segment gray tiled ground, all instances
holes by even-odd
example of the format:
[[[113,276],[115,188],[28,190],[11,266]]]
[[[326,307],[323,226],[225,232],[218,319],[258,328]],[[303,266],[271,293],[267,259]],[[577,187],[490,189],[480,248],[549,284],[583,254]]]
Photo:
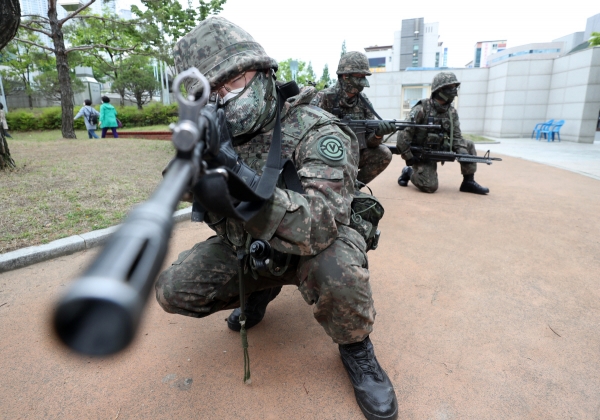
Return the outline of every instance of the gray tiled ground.
[[[500,144],[477,144],[476,147],[480,155],[485,151],[489,149],[492,155],[497,154],[502,154],[552,166],[574,172],[600,180],[600,143],[587,144],[570,142],[548,142],[545,140],[538,141],[534,139],[527,138],[509,139],[504,138],[500,139],[491,138],[496,141]]]

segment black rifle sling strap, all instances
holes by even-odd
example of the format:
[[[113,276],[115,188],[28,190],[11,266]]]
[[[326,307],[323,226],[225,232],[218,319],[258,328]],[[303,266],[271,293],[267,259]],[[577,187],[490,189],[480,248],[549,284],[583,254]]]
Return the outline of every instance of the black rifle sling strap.
[[[203,176],[195,188],[195,192],[203,205],[208,211],[212,211],[223,216],[246,221],[252,218],[273,195],[281,170],[281,141],[282,137],[281,129],[280,113],[286,98],[278,91],[278,104],[275,124],[270,148],[266,163],[259,181],[254,191],[241,179],[228,169],[226,178],[221,171],[212,171]],[[236,207],[229,197],[236,198],[240,202]]]
[[[382,120],[382,119],[372,106],[360,92],[359,95],[358,93],[360,99],[367,108],[380,120]]]

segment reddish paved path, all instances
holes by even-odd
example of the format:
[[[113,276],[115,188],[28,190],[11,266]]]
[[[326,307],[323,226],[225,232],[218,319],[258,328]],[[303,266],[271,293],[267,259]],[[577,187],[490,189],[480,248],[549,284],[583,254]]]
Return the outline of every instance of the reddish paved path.
[[[386,207],[379,250],[370,253],[373,292],[378,313],[373,340],[380,361],[395,384],[402,418],[413,419],[599,419],[600,406],[600,287],[598,283],[600,268],[600,181],[566,171],[505,156],[504,161],[479,170],[476,179],[492,191],[484,197],[457,192],[461,178],[458,164],[446,164],[440,171],[440,191],[430,196],[411,187],[401,188],[395,183],[403,162],[396,157],[391,167],[371,185]],[[270,305],[266,319],[249,333],[253,385],[242,385],[243,362],[238,335],[227,330],[223,313],[199,320],[164,313],[152,299],[137,340],[125,353],[107,360],[75,357],[59,346],[46,325],[54,300],[97,251],[88,251],[0,275],[0,418],[136,419],[362,419],[335,346],[312,318],[312,311],[291,285]],[[205,225],[178,224],[168,260],[209,234]]]

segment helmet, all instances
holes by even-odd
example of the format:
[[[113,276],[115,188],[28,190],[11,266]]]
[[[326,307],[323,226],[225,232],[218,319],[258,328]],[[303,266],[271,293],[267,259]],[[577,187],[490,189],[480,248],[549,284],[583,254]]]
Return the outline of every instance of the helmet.
[[[372,73],[370,72],[368,58],[364,53],[356,51],[352,51],[347,53],[342,56],[339,62],[338,68],[336,73],[339,75],[346,74],[358,73],[362,74],[371,75]]]
[[[451,72],[439,72],[434,78],[432,84],[432,94],[444,87],[453,84],[460,85],[460,83],[457,79],[455,74]]]
[[[229,80],[234,76],[244,71],[273,69],[276,71],[278,67],[277,62],[272,58],[268,56],[262,46],[256,42],[250,34],[238,26],[221,17],[210,17],[202,22],[189,33],[178,41],[173,51],[176,69],[180,72],[192,67],[195,67],[208,78],[211,88],[216,88]],[[185,84],[188,89],[192,87]]]
[[[0,15],[0,27],[2,30],[0,33],[0,50],[6,46],[14,37],[20,24],[20,17],[21,13],[20,2],[17,0],[0,0],[0,4],[2,5],[2,12]]]

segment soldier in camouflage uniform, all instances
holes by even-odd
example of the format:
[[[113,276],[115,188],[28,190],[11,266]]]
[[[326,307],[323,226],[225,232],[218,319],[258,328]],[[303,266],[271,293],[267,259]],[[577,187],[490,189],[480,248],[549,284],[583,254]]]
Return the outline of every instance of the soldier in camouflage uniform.
[[[443,144],[439,144],[439,136],[434,133],[428,133],[426,129],[413,128],[409,127],[398,133],[397,140],[397,147],[407,165],[403,170],[398,180],[399,186],[407,186],[409,180],[421,191],[431,193],[435,192],[438,188],[437,163],[429,161],[419,162],[411,153],[410,146],[424,146],[433,141],[438,143],[440,150],[452,151],[456,153],[477,155],[473,142],[462,137],[457,110],[451,104],[457,95],[460,83],[452,72],[441,72],[433,78],[431,98],[420,100],[412,109],[408,119],[413,120],[418,124],[427,124],[431,122],[436,125],[441,125],[444,132],[444,139]],[[461,162],[461,171],[464,178],[459,191],[480,194],[487,194],[489,189],[481,186],[473,179],[478,164]]]
[[[353,120],[372,120],[376,118],[371,102],[362,91],[366,87],[370,87],[366,76],[370,74],[368,60],[365,54],[354,50],[342,56],[337,69],[338,81],[335,86],[323,90],[318,93],[311,103],[341,118],[349,116]],[[365,184],[369,183],[382,172],[390,164],[392,157],[390,150],[382,144],[383,136],[395,131],[394,124],[382,121],[377,129],[356,133],[361,147],[360,153],[359,170],[357,180]]]
[[[284,103],[281,113],[282,155],[293,160],[305,193],[290,190],[280,183],[273,196],[254,218],[245,223],[207,212],[205,220],[217,235],[180,254],[178,260],[160,275],[156,285],[157,300],[166,312],[200,318],[222,310],[235,309],[227,320],[229,328],[239,332],[241,316],[236,252],[254,239],[267,240],[274,251],[267,271],[256,272],[246,264],[243,273],[247,301],[245,328],[250,328],[262,320],[268,303],[277,296],[283,285],[296,285],[306,302],[314,306],[314,317],[339,347],[340,354],[354,386],[357,402],[367,417],[374,419],[396,419],[397,401],[391,382],[376,360],[370,338],[375,317],[364,238],[349,226],[359,153],[357,140],[352,131],[322,110],[308,105],[315,91],[310,87]],[[278,65],[247,32],[223,18],[211,16],[177,43],[174,51],[175,63],[180,72],[194,66],[207,77],[213,91],[219,95],[238,156],[248,166],[260,173],[267,156],[274,130],[278,103],[274,75]]]

